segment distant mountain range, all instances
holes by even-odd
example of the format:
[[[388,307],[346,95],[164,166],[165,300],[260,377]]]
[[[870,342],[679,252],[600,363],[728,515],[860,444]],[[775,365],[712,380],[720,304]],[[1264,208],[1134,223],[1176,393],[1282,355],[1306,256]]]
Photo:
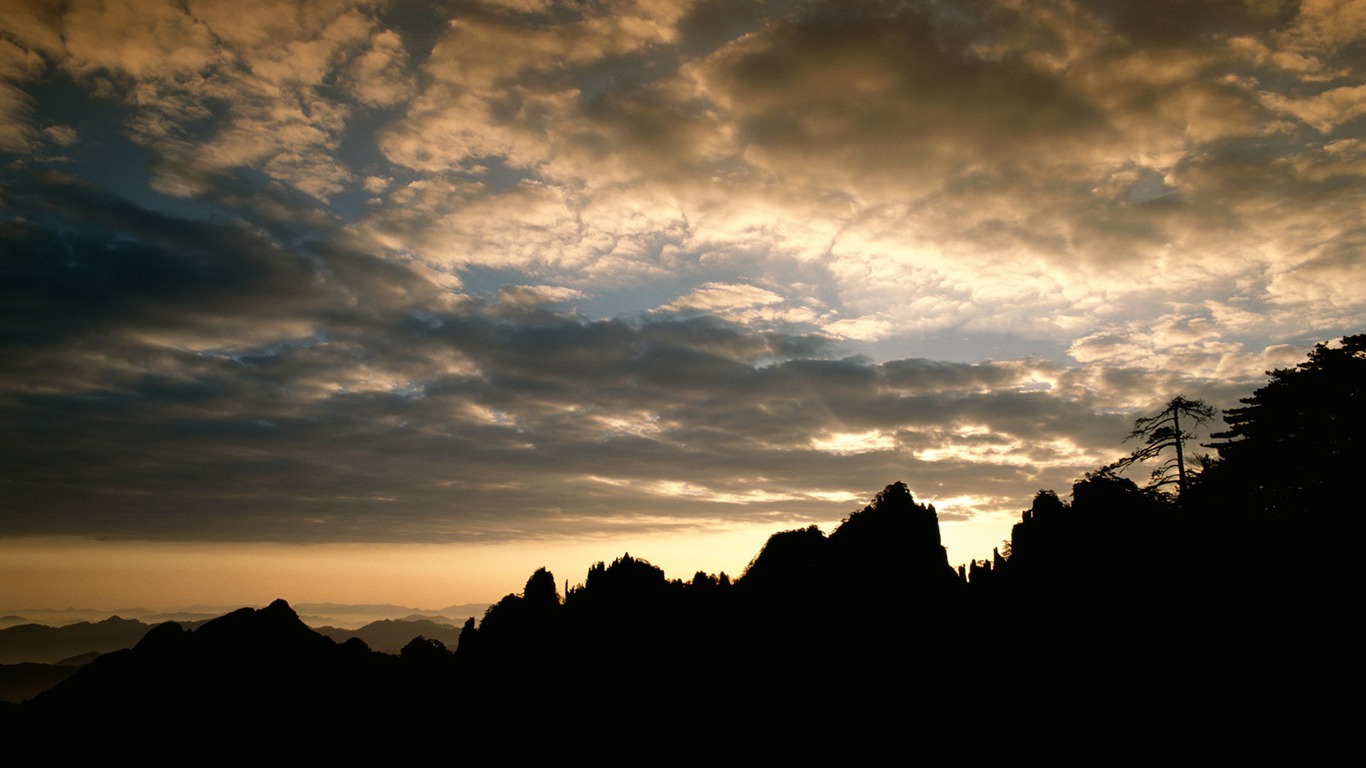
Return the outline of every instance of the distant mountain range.
[[[314,628],[319,633],[341,644],[353,638],[361,639],[371,650],[382,653],[397,654],[415,638],[420,636],[429,640],[437,640],[452,650],[458,646],[461,625],[435,621],[423,618],[375,621],[354,630],[327,626]]]
[[[17,702],[26,700],[69,677],[73,672],[101,655],[134,647],[150,631],[163,622],[151,623],[115,616],[96,622],[81,621],[58,627],[27,623],[0,628],[0,702]],[[410,613],[406,618],[376,620],[355,629],[327,626],[315,627],[316,632],[340,644],[356,637],[375,653],[397,654],[417,636],[435,640],[452,649],[458,646],[461,625],[465,620],[432,619],[399,606],[352,606],[325,604],[318,606],[331,615],[372,615],[379,610]],[[175,623],[186,630],[193,630],[207,623],[210,618]],[[477,611],[482,612],[488,605],[453,606],[442,611]]]
[[[354,629],[376,621],[426,619],[442,623],[461,624],[468,616],[480,616],[489,606],[488,602],[454,605],[434,610],[426,610],[391,604],[298,603],[295,607],[304,623],[314,627],[331,626]],[[113,616],[140,621],[148,626],[170,621],[183,623],[202,622],[228,613],[241,607],[236,605],[219,606],[195,605],[171,611],[140,608],[123,608],[113,611],[79,608],[52,609],[46,608],[9,609],[10,613],[0,617],[0,629],[29,624],[36,624],[51,627],[63,627],[83,622],[96,623]]]
[[[55,664],[85,653],[104,653],[133,647],[153,626],[163,622],[152,623],[113,616],[97,622],[82,621],[58,627],[27,623],[0,629],[0,664],[14,664],[28,662]],[[374,651],[397,654],[410,640],[419,635],[439,640],[453,649],[458,641],[460,627],[469,616],[481,615],[489,606],[485,604],[452,607],[471,612],[456,619],[412,613],[403,618],[375,620],[354,629],[327,625],[314,626],[315,630],[339,642],[358,636]],[[176,622],[188,629],[197,628],[209,619]],[[357,612],[374,613],[374,606],[357,606]],[[332,613],[343,613],[335,609],[346,606],[328,606]],[[394,610],[413,611],[393,605]]]
[[[53,627],[36,624],[26,624],[0,629],[0,664],[14,664],[23,662],[56,663],[68,658],[91,652],[102,653],[129,648],[136,644],[153,625],[139,621],[114,616],[95,623],[83,621],[60,627]]]

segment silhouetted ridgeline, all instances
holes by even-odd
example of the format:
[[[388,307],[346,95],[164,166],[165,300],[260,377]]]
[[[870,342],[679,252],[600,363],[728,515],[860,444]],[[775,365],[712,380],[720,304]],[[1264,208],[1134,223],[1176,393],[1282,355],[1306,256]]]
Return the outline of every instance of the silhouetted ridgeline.
[[[373,652],[359,639],[339,644],[308,629],[282,600],[260,610],[242,609],[188,632],[174,624],[160,625],[130,650],[107,654],[35,700],[3,710],[7,727],[123,730],[147,726],[202,737],[230,728],[276,728],[303,718],[349,738],[381,742],[408,733],[454,733],[520,747],[599,744],[681,749],[730,740],[801,754],[816,732],[853,740],[841,750],[980,734],[1008,737],[1015,752],[1122,748],[1125,754],[1180,745],[1189,754],[1216,759],[1230,746],[1267,752],[1294,742],[1301,730],[1341,723],[1321,682],[1359,675],[1351,616],[1360,606],[1350,555],[1325,563],[1308,539],[1345,534],[1351,466],[1361,459],[1366,338],[1357,335],[1335,350],[1322,347],[1300,368],[1273,373],[1273,384],[1248,399],[1217,446],[1222,458],[1194,477],[1184,498],[1171,497],[1102,471],[1075,483],[1068,501],[1042,490],[1016,524],[1005,551],[956,572],[948,565],[933,507],[917,503],[905,483],[890,484],[828,535],[814,527],[774,534],[738,579],[700,572],[684,582],[631,555],[591,566],[583,583],[560,596],[554,575],[538,569],[520,594],[509,595],[466,624],[454,652],[439,640],[419,638],[395,656]],[[1308,443],[1262,427],[1275,421],[1304,381],[1339,405],[1317,403]],[[1294,472],[1266,472],[1278,451],[1292,448]]]

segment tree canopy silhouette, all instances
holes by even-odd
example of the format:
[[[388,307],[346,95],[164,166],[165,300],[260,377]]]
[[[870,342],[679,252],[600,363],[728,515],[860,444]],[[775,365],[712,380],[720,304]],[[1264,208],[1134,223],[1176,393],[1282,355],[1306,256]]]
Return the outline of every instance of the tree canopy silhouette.
[[[1351,499],[1350,484],[1366,451],[1366,334],[1344,337],[1338,345],[1318,344],[1305,362],[1292,368],[1269,371],[1270,382],[1239,402],[1244,406],[1227,410],[1224,418],[1230,429],[1211,435],[1217,441],[1208,445],[1219,453],[1218,468],[1222,492],[1245,496],[1239,503],[1273,516],[1312,511],[1329,512]]]

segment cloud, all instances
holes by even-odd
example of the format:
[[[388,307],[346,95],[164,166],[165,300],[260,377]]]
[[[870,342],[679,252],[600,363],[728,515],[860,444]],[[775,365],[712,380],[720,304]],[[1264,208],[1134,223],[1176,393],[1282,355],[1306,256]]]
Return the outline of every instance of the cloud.
[[[165,193],[188,196],[204,193],[215,175],[250,166],[321,200],[337,194],[354,180],[353,174],[333,157],[356,109],[329,96],[329,79],[344,79],[361,106],[391,106],[404,100],[411,86],[403,50],[394,32],[379,28],[368,3],[283,3],[265,0],[230,7],[214,3],[179,4],[154,0],[120,0],[108,3],[73,2],[59,12],[15,13],[17,38],[30,55],[41,53],[67,74],[119,97],[136,112],[129,126],[134,137],[154,148],[160,157],[155,186]]]
[[[1333,131],[1337,126],[1366,115],[1366,86],[1344,86],[1327,90],[1312,97],[1301,99],[1291,99],[1279,94],[1268,94],[1263,98],[1270,107],[1304,121],[1321,133],[1327,134]]]
[[[20,153],[34,150],[38,145],[38,132],[34,124],[34,106],[32,97],[20,87],[24,84],[40,76],[44,68],[42,56],[33,48],[50,46],[53,42],[45,33],[45,26],[40,19],[42,9],[26,3],[15,3],[0,11],[0,27],[14,30],[10,35],[19,40],[19,44],[0,36],[0,151]]]
[[[791,24],[778,24],[727,46],[698,68],[706,92],[736,118],[749,161],[805,183],[830,188],[848,187],[855,178],[869,192],[901,190],[914,194],[935,190],[945,174],[1011,153],[1021,138],[1064,142],[1087,133],[1094,119],[1087,105],[1069,95],[1056,78],[1015,62],[1000,62],[976,56],[943,39],[948,32],[927,11],[860,15],[821,12]],[[963,109],[963,105],[986,100],[996,105],[990,113]]]
[[[1082,449],[1049,467],[1021,453],[1034,430],[1094,419],[1082,408],[1016,393],[1026,378],[1018,367],[794,358],[784,351],[819,347],[715,319],[589,320],[542,311],[530,322],[475,301],[441,307],[417,274],[329,245],[300,252],[241,226],[173,219],[112,200],[67,179],[49,176],[27,182],[44,190],[20,201],[33,213],[53,201],[60,211],[5,236],[16,267],[5,297],[6,356],[27,361],[0,379],[9,466],[16,466],[6,532],[285,540],[468,539],[494,535],[482,521],[496,517],[498,536],[530,536],[566,513],[610,520],[604,488],[589,477],[610,477],[639,488],[611,487],[613,504],[636,500],[635,512],[678,517],[715,516],[717,504],[758,515],[791,498],[798,514],[829,515],[819,496],[837,489],[855,495],[913,466],[925,482],[964,495],[974,475],[957,459],[924,456],[922,438],[961,422],[1020,437],[997,451],[1017,458],[981,469],[1024,487],[1049,474],[1066,478],[1087,453]],[[525,286],[506,288],[500,302],[573,298],[573,290]],[[774,301],[752,287],[711,286],[711,299],[731,292],[754,304]],[[82,240],[43,222],[78,219],[88,222]],[[68,512],[59,518],[41,513],[58,501]],[[119,240],[117,251],[90,246]]]
[[[428,84],[413,102],[403,120],[387,129],[380,145],[390,161],[420,170],[438,172],[489,156],[500,156],[516,167],[530,167],[549,162],[561,144],[572,143],[573,127],[565,126],[570,136],[560,133],[560,122],[572,123],[583,108],[585,93],[595,79],[610,82],[611,74],[597,68],[671,37],[668,21],[673,6],[618,2],[577,14],[566,14],[558,24],[525,23],[520,17],[473,15],[452,20],[423,67]]]
[[[1275,276],[1268,286],[1269,292],[1277,299],[1292,306],[1311,307],[1320,315],[1341,313],[1342,321],[1355,322],[1360,312],[1360,301],[1357,289],[1366,284],[1366,265],[1361,258],[1362,249],[1366,244],[1366,231],[1352,232],[1352,238],[1320,251],[1305,261]]]
[[[1282,203],[1362,179],[1343,155],[1296,144],[1298,130],[1338,131],[1352,125],[1354,79],[1343,33],[1325,19],[1354,23],[1356,5],[1304,4],[1297,14],[1236,4],[1176,5],[1138,12],[1126,6],[918,6],[807,4],[783,7],[618,3],[549,15],[537,4],[470,7],[418,23],[408,10],[361,3],[257,3],[243,12],[208,3],[149,3],[73,4],[64,15],[26,4],[14,6],[13,84],[35,77],[43,57],[133,106],[132,132],[157,152],[155,189],[177,196],[210,196],[243,168],[326,202],[364,191],[367,201],[356,230],[398,258],[419,260],[448,275],[473,265],[520,270],[591,292],[675,273],[693,284],[736,283],[789,268],[792,260],[823,266],[821,304],[784,307],[785,321],[819,324],[836,337],[876,343],[924,332],[1021,332],[1062,343],[1105,296],[1132,305],[1177,282],[1193,291],[1251,273],[1280,274],[1304,257],[1294,252],[1304,208]],[[4,141],[29,151],[41,134],[17,84]],[[777,306],[729,316],[740,321],[773,322]],[[1323,208],[1341,232],[1349,212]],[[1333,134],[1331,147],[1356,139]]]
[[[499,303],[517,306],[533,306],[537,305],[559,303],[586,298],[586,294],[576,289],[560,286],[536,286],[521,285],[517,286],[505,286],[500,289],[497,296]]]
[[[25,92],[5,83],[0,83],[0,121],[0,150],[17,153],[30,151],[36,147],[38,135],[31,125],[32,108],[30,99]]]
[[[825,332],[838,338],[867,341],[873,341],[891,335],[895,326],[892,322],[883,317],[873,316],[865,316],[857,318],[843,318],[827,324],[823,327]]]
[[[349,78],[353,93],[358,101],[369,106],[386,107],[406,102],[415,92],[415,82],[408,65],[408,57],[398,34],[391,30],[383,30],[370,39],[368,50],[356,57],[351,63]]]
[[[1300,5],[1298,15],[1283,36],[1289,45],[1310,50],[1328,52],[1338,52],[1357,44],[1366,33],[1366,4],[1359,0],[1309,0]]]
[[[753,285],[712,282],[705,284],[657,309],[662,312],[701,313],[712,315],[746,325],[816,325],[822,320],[822,314],[818,309],[807,306],[793,306],[780,294]]]
[[[1366,323],[1360,196],[1366,183],[1359,50],[1363,3],[1054,3],[492,2],[445,4],[253,0],[249,3],[122,1],[0,5],[0,245],[5,251],[0,416],[7,467],[5,532],[293,540],[517,537],[575,528],[787,514],[827,520],[829,497],[856,498],[901,477],[922,497],[961,500],[958,515],[1003,513],[1113,457],[1131,415],[1176,392],[1230,406],[1298,350]]]
[[[88,75],[103,72],[135,79],[166,79],[193,78],[216,63],[213,35],[209,27],[173,3],[150,0],[111,0],[107,2],[76,2],[69,7],[60,22],[66,55],[65,65],[77,74]]]

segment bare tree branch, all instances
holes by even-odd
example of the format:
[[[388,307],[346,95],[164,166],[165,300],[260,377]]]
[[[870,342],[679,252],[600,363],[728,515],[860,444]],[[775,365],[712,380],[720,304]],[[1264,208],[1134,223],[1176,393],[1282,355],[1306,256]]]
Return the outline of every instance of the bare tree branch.
[[[1185,442],[1195,438],[1194,434],[1183,429],[1182,420],[1192,427],[1207,424],[1215,418],[1216,410],[1200,399],[1189,399],[1179,395],[1170,401],[1161,412],[1153,416],[1137,418],[1126,440],[1141,439],[1144,443],[1128,455],[1107,466],[1103,470],[1116,471],[1156,458],[1169,449],[1174,449],[1175,455],[1152,472],[1150,487],[1154,488],[1175,483],[1182,494],[1187,488],[1187,473],[1184,452]]]

